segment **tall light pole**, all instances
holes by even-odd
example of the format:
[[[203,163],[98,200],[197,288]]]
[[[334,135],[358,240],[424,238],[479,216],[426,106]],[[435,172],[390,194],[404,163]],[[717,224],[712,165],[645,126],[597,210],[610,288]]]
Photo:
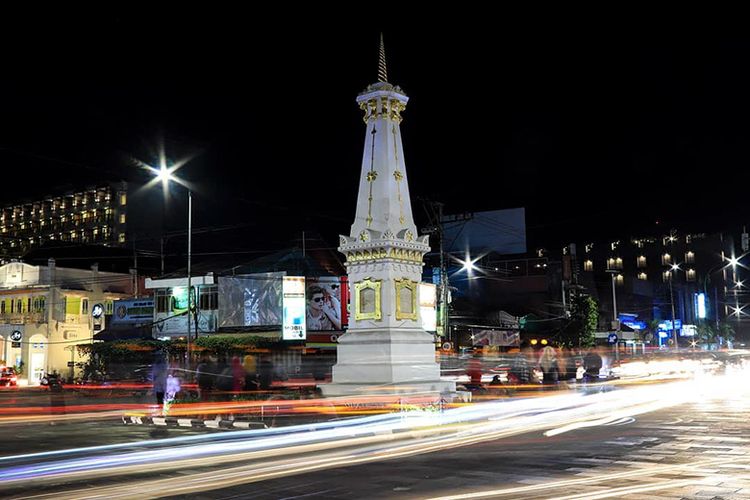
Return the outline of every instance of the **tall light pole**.
[[[613,326],[619,330],[618,315],[616,297],[616,275],[619,274],[619,271],[614,269],[607,269],[606,272],[611,274],[612,293],[613,305],[613,323],[612,321]]]
[[[192,190],[187,188],[188,198],[188,229],[187,280],[187,297],[188,301],[187,324],[187,361],[190,362],[191,348],[191,339],[192,335],[191,328],[191,317],[193,309],[191,274],[192,240]],[[176,167],[168,168],[165,163],[162,157],[159,170],[150,168],[156,175],[156,180],[161,181],[166,193],[170,181],[174,181],[180,184],[185,184],[172,174]],[[197,334],[197,321],[196,323],[196,336]]]
[[[673,276],[675,271],[680,269],[678,264],[673,264],[669,272],[669,284],[670,296],[672,319],[672,332],[673,336],[674,348],[677,349],[678,347],[678,341],[676,332],[675,311],[672,283]]]
[[[735,273],[736,272],[736,268],[739,263],[739,258],[733,256],[730,258],[724,256],[722,251],[721,259],[721,263],[713,267],[706,272],[703,281],[703,292],[706,298],[709,296],[707,286],[712,274],[720,270],[726,270],[730,265]],[[718,300],[717,293],[715,286],[715,303],[714,312],[715,322],[718,332],[719,322]],[[725,263],[726,260],[729,263]]]

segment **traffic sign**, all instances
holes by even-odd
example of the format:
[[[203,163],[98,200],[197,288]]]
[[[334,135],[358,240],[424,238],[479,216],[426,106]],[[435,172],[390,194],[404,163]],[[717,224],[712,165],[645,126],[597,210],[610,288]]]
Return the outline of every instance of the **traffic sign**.
[[[10,337],[11,341],[18,342],[22,340],[23,336],[22,332],[18,330],[14,330],[11,334]]]
[[[618,337],[615,333],[611,333],[608,337],[608,343],[611,344],[616,344],[618,341]]]

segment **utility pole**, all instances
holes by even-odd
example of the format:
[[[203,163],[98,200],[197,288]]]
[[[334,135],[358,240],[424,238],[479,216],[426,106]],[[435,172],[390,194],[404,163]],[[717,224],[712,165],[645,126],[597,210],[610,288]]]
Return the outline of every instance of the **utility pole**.
[[[444,239],[442,222],[443,214],[443,208],[444,204],[437,202],[438,212],[438,232],[440,240],[440,245],[439,249],[440,253],[440,272],[441,294],[441,321],[444,334],[450,343],[451,339],[449,325],[448,302],[448,277],[445,260],[444,251]]]
[[[443,223],[443,210],[444,204],[426,199],[421,199],[429,220],[430,227],[422,230],[422,233],[437,234],[439,238],[439,251],[440,283],[440,324],[442,325],[444,337],[450,342],[453,342],[450,333],[448,303],[449,285],[448,280],[447,263],[445,257]]]
[[[165,270],[164,249],[164,236],[162,233],[160,240],[160,246],[161,266],[161,276],[164,276]]]

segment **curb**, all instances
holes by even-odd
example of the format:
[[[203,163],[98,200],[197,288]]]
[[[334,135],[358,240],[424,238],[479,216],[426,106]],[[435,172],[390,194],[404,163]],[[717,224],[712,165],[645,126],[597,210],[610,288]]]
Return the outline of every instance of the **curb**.
[[[123,424],[130,425],[151,425],[171,427],[200,428],[229,429],[264,429],[269,427],[261,422],[256,422],[229,420],[207,420],[186,418],[147,416],[122,416]]]

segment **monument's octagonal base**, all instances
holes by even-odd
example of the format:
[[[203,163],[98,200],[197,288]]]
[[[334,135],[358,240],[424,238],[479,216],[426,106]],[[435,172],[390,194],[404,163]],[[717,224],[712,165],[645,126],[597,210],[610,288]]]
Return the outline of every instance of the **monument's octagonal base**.
[[[447,394],[456,392],[455,382],[440,380],[440,365],[435,360],[435,347],[431,335],[419,329],[356,329],[338,338],[338,362],[333,368],[333,380],[331,384],[321,385],[320,388],[325,396],[435,393]]]

